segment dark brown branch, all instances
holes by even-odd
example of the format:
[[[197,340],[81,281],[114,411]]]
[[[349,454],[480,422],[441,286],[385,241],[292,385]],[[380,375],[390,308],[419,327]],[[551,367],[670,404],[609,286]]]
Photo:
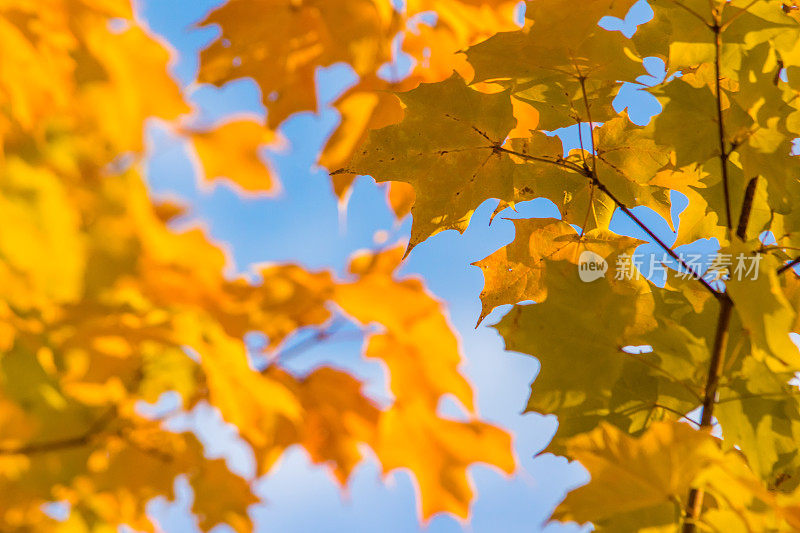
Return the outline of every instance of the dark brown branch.
[[[585,78],[580,71],[580,69],[575,65],[581,90],[583,102],[585,107],[590,127],[590,131],[592,146],[592,167],[589,172],[589,177],[593,185],[603,192],[633,221],[655,241],[663,249],[689,273],[705,287],[715,298],[719,298],[719,294],[700,274],[696,272],[688,265],[646,225],[625,205],[600,182],[597,168],[596,151],[596,144],[589,102],[585,84]]]
[[[713,410],[716,400],[719,378],[725,351],[726,351],[729,334],[729,327],[734,303],[727,297],[722,301],[717,326],[712,354],[705,389],[700,425],[700,429],[711,428],[713,420]],[[696,529],[696,520],[701,515],[704,496],[704,490],[696,488],[692,488],[689,495],[683,527],[683,533],[694,533]]]
[[[496,152],[504,153],[518,157],[525,160],[554,165],[577,173],[589,179],[594,186],[604,193],[638,226],[649,236],[671,257],[695,279],[701,283],[715,298],[720,299],[721,295],[697,272],[688,265],[664,242],[625,205],[600,182],[595,171],[560,157],[556,158],[551,158],[540,156],[534,156],[506,148],[498,144],[485,147],[476,147],[476,149],[484,149],[489,148]],[[353,171],[343,168],[331,172],[331,175],[346,173],[353,173]]]
[[[695,279],[701,283],[705,288],[709,292],[718,300],[724,300],[724,295],[712,287],[700,274],[696,272],[688,265],[667,245],[622,202],[599,181],[596,176],[592,176],[591,178],[600,191],[604,193],[638,226],[675,260]]]
[[[724,294],[720,310],[705,388],[701,414],[700,429],[711,428],[713,422],[713,412],[718,399],[718,387],[729,337],[729,330],[734,304],[728,295]],[[696,520],[701,516],[704,497],[704,489],[694,488],[689,492],[682,533],[696,533]],[[758,178],[754,177],[749,181],[745,194],[737,227],[737,236],[742,240],[746,240],[747,230]],[[724,169],[727,161],[722,160]]]
[[[777,272],[779,275],[784,273],[800,263],[800,257],[798,257],[793,260],[777,269]]]
[[[758,183],[758,178],[757,176],[750,179],[746,189],[739,220],[737,227],[737,235],[742,241],[747,241],[747,228],[749,221],[756,190]]]

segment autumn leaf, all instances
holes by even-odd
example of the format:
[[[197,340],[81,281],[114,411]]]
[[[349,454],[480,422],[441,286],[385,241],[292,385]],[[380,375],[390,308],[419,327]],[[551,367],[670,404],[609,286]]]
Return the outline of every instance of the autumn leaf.
[[[385,361],[390,373],[390,388],[397,402],[407,398],[424,401],[434,412],[441,396],[446,393],[451,394],[469,410],[474,410],[472,388],[458,370],[462,358],[458,341],[442,311],[441,304],[429,295],[418,279],[394,280],[394,271],[402,256],[402,248],[396,247],[373,256],[367,254],[353,258],[350,271],[360,277],[357,281],[336,286],[335,301],[347,314],[364,324],[379,323],[386,331],[374,334],[369,339],[365,355]]]
[[[344,197],[356,175],[345,170],[358,148],[365,140],[370,130],[379,129],[400,122],[403,117],[403,107],[393,91],[414,88],[416,79],[398,84],[393,84],[377,78],[367,78],[347,91],[334,102],[333,107],[339,112],[341,122],[328,140],[320,155],[319,163],[333,172],[332,179],[335,194],[340,198]]]
[[[580,235],[569,225],[556,219],[514,219],[516,238],[512,243],[484,259],[475,263],[484,273],[485,285],[481,295],[483,306],[479,322],[499,305],[516,303],[527,300],[542,302],[547,296],[547,288],[545,284],[546,266],[549,261],[568,261],[577,265],[582,252],[587,250],[607,258],[615,249],[631,253],[640,242],[630,238],[614,235],[609,232],[596,230]]]
[[[201,182],[227,179],[238,194],[274,192],[280,182],[259,151],[276,142],[278,126],[301,112],[317,112],[321,68],[350,68],[354,81],[331,104],[342,119],[314,160],[332,173],[334,201],[345,199],[358,173],[376,178],[397,221],[412,211],[413,223],[407,251],[441,231],[488,223],[499,211],[538,198],[559,211],[553,218],[515,220],[516,240],[477,263],[485,278],[480,320],[499,305],[515,306],[496,326],[508,349],[532,355],[540,361],[526,409],[558,418],[558,431],[546,450],[582,462],[592,481],[570,493],[553,516],[610,531],[794,531],[800,528],[800,419],[796,386],[799,289],[800,193],[795,139],[800,135],[800,6],[791,0],[650,0],[654,19],[638,25],[631,38],[598,25],[627,16],[633,0],[527,1],[522,28],[515,23],[516,0],[334,0],[232,0],[215,8],[197,25],[219,31],[201,53],[197,82],[220,85],[249,76],[260,89],[267,121],[226,115],[213,124],[193,121],[196,82],[172,78],[175,55],[126,0],[35,3],[11,0],[0,6],[0,493],[4,494],[0,530],[59,532],[157,529],[147,512],[152,498],[174,499],[175,478],[185,478],[194,494],[191,511],[200,529],[254,530],[247,508],[259,501],[252,482],[208,454],[194,433],[171,431],[169,421],[206,404],[219,413],[255,456],[260,477],[293,445],[345,485],[368,451],[386,474],[406,468],[419,488],[421,519],[443,512],[466,518],[475,495],[468,471],[477,462],[514,472],[511,434],[479,417],[460,342],[443,305],[418,278],[402,275],[404,247],[356,253],[344,274],[292,264],[234,266],[231,253],[195,220],[191,203],[154,198],[145,134],[152,119],[182,139]],[[341,325],[364,341],[361,355],[384,366],[388,395],[373,399],[363,381],[333,362],[299,372],[286,356],[334,339]],[[712,283],[677,258],[688,244],[731,256],[731,270]],[[643,127],[617,112],[622,85],[654,98],[663,110]],[[663,276],[619,275],[637,250],[669,255]],[[609,269],[590,283],[578,277],[582,251],[602,256]],[[664,79],[642,78],[644,60],[662,59]],[[489,221],[471,218],[487,199],[500,200]],[[581,132],[566,150],[554,131],[564,126]],[[55,501],[70,509],[63,522],[44,512]],[[460,419],[440,413],[443,399],[454,399]],[[666,228],[652,228],[642,206],[662,217]],[[156,407],[167,398],[176,406],[166,414]],[[757,265],[737,274],[738,259]]]
[[[601,123],[616,115],[611,104],[622,80],[632,80],[641,73],[641,65],[629,41],[617,32],[609,32],[596,25],[603,16],[624,16],[633,1],[595,0],[588,2],[579,10],[566,9],[560,0],[528,2],[526,16],[531,21],[521,31],[500,33],[482,43],[469,48],[467,55],[476,72],[474,81],[495,81],[507,86],[514,96],[538,109],[540,128],[550,130],[575,124],[575,121]]]
[[[486,199],[495,198],[510,202],[521,198],[525,180],[538,170],[539,165],[517,164],[503,148],[504,141],[514,126],[512,106],[507,93],[485,94],[470,89],[459,76],[455,75],[442,84],[422,86],[400,96],[406,108],[404,122],[372,132],[362,152],[356,156],[351,164],[352,171],[371,175],[378,181],[403,181],[415,187],[416,199],[412,212],[414,219],[409,250],[428,237],[446,229],[465,230],[475,209]],[[557,141],[550,143],[542,142],[534,144],[530,158],[539,155],[547,161],[539,164],[557,168],[556,161],[562,156]]]
[[[339,482],[345,485],[353,469],[362,461],[362,454],[358,447],[362,444],[376,447],[377,429],[382,413],[362,392],[362,383],[347,373],[328,367],[320,367],[300,380],[287,373],[271,368],[267,374],[286,386],[298,399],[304,410],[303,424],[297,425],[286,433],[283,446],[287,447],[293,444],[301,444],[309,453],[314,462],[330,464]]]
[[[275,181],[260,155],[259,148],[276,140],[274,134],[255,121],[242,119],[219,124],[207,130],[186,131],[202,167],[201,174],[205,180],[210,182],[220,178],[227,178],[246,192],[270,192],[276,187]]]
[[[756,269],[753,273],[742,272],[741,279],[733,279],[726,284],[732,299],[736,304],[736,310],[750,339],[752,356],[771,365],[777,365],[776,370],[783,366],[796,369],[800,363],[800,353],[789,335],[796,318],[796,312],[785,298],[777,274],[777,261],[770,257],[761,257],[756,265],[755,260],[747,261],[744,246],[733,246],[724,252],[737,256],[742,253],[744,264],[754,264]]]
[[[142,149],[144,121],[153,116],[171,120],[189,112],[190,108],[186,104],[177,84],[164,68],[170,57],[168,52],[141,28],[135,26],[114,36],[106,26],[100,26],[87,32],[85,36],[88,52],[96,59],[91,68],[99,70],[82,74],[89,79],[81,93],[80,109],[92,116],[96,125],[118,153],[130,150],[138,151]],[[156,99],[151,94],[158,94]]]
[[[403,248],[395,247],[378,254],[364,254],[353,257],[349,270],[359,278],[354,282],[337,287],[336,302],[350,315],[362,323],[378,322],[385,330],[369,337],[365,356],[382,360],[389,370],[390,389],[395,401],[380,419],[375,450],[386,472],[399,468],[410,468],[420,485],[422,517],[426,519],[439,512],[449,512],[466,518],[473,494],[466,472],[467,465],[476,462],[489,463],[509,473],[513,471],[515,463],[510,450],[510,436],[500,429],[477,419],[471,387],[459,370],[461,355],[459,345],[438,302],[433,299],[417,279],[395,279],[394,272],[402,256]],[[439,402],[445,394],[452,395],[471,414],[469,423],[442,418],[438,413]]]
[[[440,418],[423,402],[404,402],[391,409],[381,419],[377,452],[386,472],[399,468],[408,468],[414,473],[419,483],[421,498],[421,517],[427,519],[439,512],[447,512],[466,518],[469,512],[468,503],[474,496],[466,470],[468,465],[475,463],[489,463],[509,474],[515,470],[515,461],[511,452],[510,435],[494,426],[479,421],[461,422]]]
[[[556,511],[556,518],[585,522],[590,520],[599,522],[601,530],[620,530],[616,515],[646,510],[647,514],[640,514],[638,523],[643,527],[664,526],[674,521],[681,511],[677,504],[696,483],[696,478],[708,467],[723,460],[723,454],[715,441],[706,433],[697,431],[685,424],[670,422],[655,423],[639,438],[630,437],[612,426],[602,425],[590,433],[572,438],[567,442],[567,455],[581,461],[593,478],[590,483],[570,493]],[[645,522],[648,517],[656,523]]]
[[[530,354],[539,359],[541,368],[532,386],[526,410],[559,416],[559,429],[548,450],[561,453],[566,439],[595,427],[605,419],[625,430],[635,434],[646,427],[652,418],[662,417],[671,418],[677,413],[691,410],[698,400],[687,383],[664,367],[691,355],[693,351],[672,346],[654,337],[664,325],[653,322],[654,296],[644,281],[619,281],[602,278],[590,283],[578,281],[578,267],[570,262],[544,260],[544,284],[549,291],[545,302],[516,307],[495,326],[505,339],[507,349]],[[655,343],[653,354],[634,354],[624,349],[629,346],[645,345]],[[569,312],[570,321],[560,320],[565,312]]]
[[[203,20],[202,25],[218,24],[223,34],[201,53],[200,81],[222,85],[236,78],[253,77],[260,86],[264,103],[268,110],[268,125],[274,129],[293,112],[317,110],[314,75],[317,67],[326,67],[338,62],[350,63],[358,75],[371,75],[391,57],[391,41],[398,28],[399,18],[389,3],[376,0],[325,2],[295,2],[287,1],[234,0],[213,11]]]

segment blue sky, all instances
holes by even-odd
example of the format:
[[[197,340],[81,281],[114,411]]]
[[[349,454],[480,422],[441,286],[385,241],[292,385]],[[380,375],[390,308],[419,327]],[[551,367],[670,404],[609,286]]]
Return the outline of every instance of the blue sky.
[[[322,467],[311,466],[302,450],[290,450],[271,475],[257,485],[265,504],[252,509],[259,531],[372,531],[399,532],[580,531],[576,525],[543,524],[566,490],[587,480],[583,467],[551,455],[534,456],[547,445],[556,428],[555,418],[521,413],[539,365],[534,358],[503,352],[501,338],[488,326],[473,327],[480,310],[481,272],[469,264],[488,255],[513,239],[513,224],[499,216],[490,227],[487,221],[497,202],[488,201],[476,211],[470,228],[461,236],[452,230],[435,236],[414,249],[402,271],[423,276],[432,292],[447,303],[452,322],[459,331],[467,361],[463,369],[477,389],[478,407],[484,418],[508,428],[514,435],[520,471],[510,479],[482,465],[471,468],[478,495],[470,524],[462,524],[447,515],[434,518],[426,528],[417,522],[413,484],[406,472],[397,472],[383,480],[375,460],[369,460],[357,470],[346,491],[341,491]],[[374,247],[376,231],[388,232],[390,242],[408,239],[410,219],[398,225],[383,201],[384,192],[368,177],[358,178],[344,211],[336,202],[325,171],[312,168],[316,155],[339,118],[328,108],[319,114],[305,113],[289,119],[280,130],[289,143],[287,149],[266,155],[281,179],[283,191],[276,197],[241,197],[224,182],[199,188],[184,144],[164,129],[153,124],[149,134],[148,183],[155,198],[177,197],[191,206],[184,224],[202,225],[215,240],[228,248],[237,273],[263,262],[294,262],[310,268],[332,268],[340,273],[354,250]],[[222,89],[191,84],[196,72],[198,51],[216,35],[215,29],[192,27],[218,0],[142,0],[138,2],[140,17],[178,51],[172,73],[190,93],[201,123],[210,123],[230,113],[264,113],[254,81],[234,81]],[[379,397],[384,387],[380,366],[360,360],[360,342],[341,342],[312,349],[290,363],[298,373],[324,362],[346,368],[370,382],[369,390]],[[252,468],[252,458],[209,408],[190,419],[174,422],[199,428],[213,455],[225,455],[235,469],[247,474]],[[193,531],[195,526],[187,511],[192,496],[181,481],[178,503],[154,502],[150,510],[167,532]],[[656,101],[632,87],[625,87],[618,100],[619,108],[627,106],[632,119],[641,125],[661,109]],[[318,72],[320,102],[329,102],[355,79],[345,66],[336,66]],[[604,27],[629,33],[652,15],[645,2],[638,3],[625,21],[605,20]],[[507,211],[502,216],[519,218],[559,215],[553,204],[541,199],[518,206],[518,212]],[[665,221],[642,208],[636,211],[670,243],[674,238]],[[642,82],[656,82],[663,78],[663,64],[650,58]],[[646,239],[618,212],[613,225],[618,232]],[[569,147],[578,144],[575,129],[558,132]],[[498,310],[483,323],[492,324],[505,310]]]

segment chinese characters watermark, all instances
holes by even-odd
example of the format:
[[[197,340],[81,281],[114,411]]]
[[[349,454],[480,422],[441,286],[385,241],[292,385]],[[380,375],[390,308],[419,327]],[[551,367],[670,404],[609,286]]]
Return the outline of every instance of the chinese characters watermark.
[[[705,280],[715,281],[735,279],[736,281],[749,280],[757,280],[759,275],[759,265],[762,258],[761,254],[750,255],[741,253],[735,255],[726,253],[716,253],[708,263],[707,256],[697,253],[679,254],[678,256],[682,265],[678,265],[675,276],[680,279],[689,279],[701,274]],[[624,253],[617,256],[614,280],[628,280],[639,279],[646,268],[652,278],[658,275],[666,276],[668,269],[667,265],[676,263],[665,254],[658,256],[654,254],[644,257]]]

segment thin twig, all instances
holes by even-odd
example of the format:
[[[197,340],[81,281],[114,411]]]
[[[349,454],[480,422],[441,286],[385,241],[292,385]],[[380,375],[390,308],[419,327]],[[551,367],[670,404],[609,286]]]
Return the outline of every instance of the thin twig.
[[[680,418],[685,420],[695,425],[696,426],[700,427],[700,425],[697,421],[692,419],[688,417],[688,413],[683,413],[675,409],[656,403],[652,403],[653,407],[660,408],[672,413],[676,415]]]
[[[554,165],[576,172],[585,176],[587,175],[585,170],[582,166],[562,158],[550,158],[539,156],[531,156],[531,155],[509,149],[502,146],[494,146],[490,147],[496,151],[505,153],[519,157],[526,160],[540,162]]]
[[[723,186],[726,215],[727,229],[732,230],[733,226],[731,209],[730,188],[727,162],[729,155],[726,146],[726,139],[723,118],[721,83],[721,30],[718,19],[712,27],[715,37],[715,57],[714,61],[715,73],[715,89],[717,121],[720,152],[721,173]]]
[[[715,298],[719,299],[722,295],[715,289],[698,273],[688,265],[661,239],[645,224],[621,201],[608,189],[590,169],[582,167],[571,162],[561,159],[557,165],[571,170],[584,176],[591,180],[592,184],[605,194],[638,226],[660,246],[669,255],[683,267],[691,276],[702,284]],[[496,150],[523,158],[536,161],[543,160],[540,158],[521,153],[498,146]],[[543,159],[544,162],[554,163],[553,160]]]
[[[761,0],[752,0],[749,4],[742,8],[729,19],[721,26],[720,31],[723,32],[737,19],[742,15],[749,11],[747,10]]]
[[[708,292],[710,292],[717,300],[724,300],[724,295],[715,289],[698,273],[688,265],[667,245],[622,202],[612,193],[595,177],[592,177],[597,188],[610,197],[625,214],[663,249],[665,250],[668,255],[678,262],[691,276],[702,284]]]
[[[595,189],[593,183],[590,187],[590,191],[587,210],[580,230],[579,238],[582,239],[585,233],[589,218],[589,216],[593,210],[594,193]],[[581,150],[581,158],[585,167],[587,166],[585,155],[586,150],[584,146],[582,135],[582,123],[580,119],[577,119],[576,122],[578,134],[579,146]]]
[[[628,416],[642,411],[645,409],[650,409],[650,413],[648,415],[648,419],[652,414],[654,408],[660,408],[672,413],[685,420],[692,423],[697,426],[699,426],[698,422],[688,417],[688,413],[683,413],[675,409],[663,405],[656,402],[645,403],[647,402],[629,407],[616,412],[618,414]]]
[[[791,269],[795,266],[799,264],[800,264],[800,256],[793,260],[777,269],[777,272],[779,275]]]
[[[284,362],[291,358],[295,357],[324,342],[333,339],[335,335],[338,340],[346,340],[343,335],[336,336],[347,323],[345,319],[337,319],[331,323],[329,327],[323,330],[318,330],[312,335],[280,351],[272,357],[269,360],[263,367],[257,370],[262,373],[267,372],[275,363]],[[359,330],[353,339],[364,337],[364,332]]]
[[[591,171],[594,176],[598,176],[598,170],[596,156],[596,144],[594,134],[594,124],[592,118],[587,94],[585,84],[585,77],[581,72],[577,64],[574,64],[575,68],[578,73],[578,77],[581,89],[583,101],[588,121],[591,145],[591,150],[592,166]],[[582,227],[580,237],[582,238],[585,232],[586,226],[588,222],[588,216],[594,207],[593,203],[595,190],[594,183],[592,183],[589,198],[589,203],[586,216]],[[580,139],[581,122],[578,122],[579,137]],[[584,165],[586,165],[585,157],[584,159]]]
[[[695,271],[687,264],[646,225],[637,217],[633,214],[631,210],[618,199],[600,182],[599,178],[596,154],[596,143],[594,135],[594,131],[589,102],[585,84],[585,78],[582,74],[578,66],[574,65],[577,72],[581,90],[583,102],[585,107],[590,127],[590,131],[592,146],[592,167],[590,170],[590,177],[592,184],[611,198],[628,217],[632,220],[653,239],[675,260],[688,272],[704,286],[715,298],[719,298],[719,294],[699,273]]]
[[[646,225],[624,204],[603,185],[598,178],[596,172],[586,167],[560,157],[549,158],[542,156],[535,156],[509,149],[498,143],[490,146],[475,147],[474,149],[490,149],[498,153],[504,153],[518,157],[525,160],[549,164],[577,173],[591,180],[592,185],[596,187],[605,194],[638,226],[660,246],[671,257],[695,279],[701,283],[715,298],[720,299],[720,293],[715,289],[698,273],[688,265],[661,239]],[[355,173],[351,170],[342,168],[331,172],[332,175],[346,173]]]
[[[104,430],[115,418],[117,411],[116,405],[101,416],[83,433],[74,437],[28,444],[16,447],[8,447],[0,448],[0,455],[32,455],[46,453],[71,448],[83,447],[91,443],[94,438]]]
[[[576,122],[578,134],[579,145],[581,152],[581,158],[585,166],[587,164],[585,156],[586,149],[585,149],[582,137],[582,129],[581,127],[582,123],[579,119]]]

